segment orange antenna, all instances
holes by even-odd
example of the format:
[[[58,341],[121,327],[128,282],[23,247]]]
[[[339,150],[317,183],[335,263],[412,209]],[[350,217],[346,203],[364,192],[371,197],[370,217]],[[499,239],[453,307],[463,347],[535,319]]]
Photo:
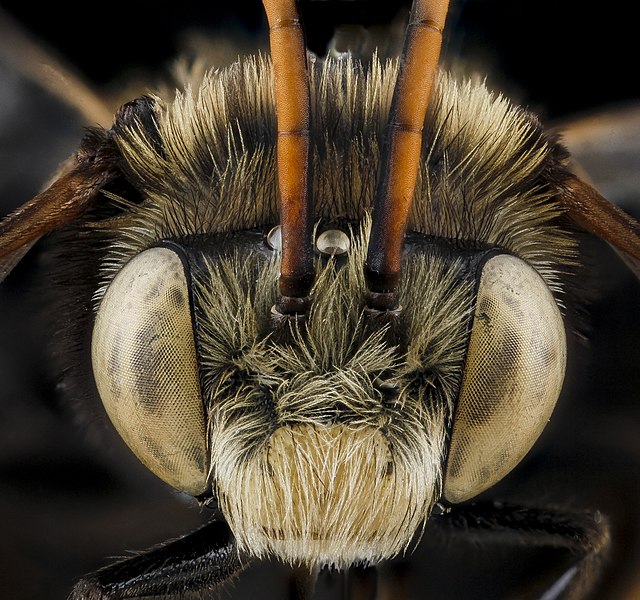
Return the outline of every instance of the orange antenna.
[[[387,128],[387,136],[381,159],[380,174],[373,207],[372,226],[365,269],[365,277],[369,291],[367,303],[371,309],[392,310],[397,308],[396,290],[399,285],[404,237],[412,204],[419,166],[422,143],[422,131],[440,54],[442,35],[448,9],[448,0],[414,0],[408,25],[398,78],[394,91]]]
[[[279,286],[282,297],[277,309],[281,314],[301,314],[307,310],[309,301],[308,297],[313,281],[313,204],[311,194],[310,117],[310,99],[305,40],[295,0],[263,0],[270,29],[270,42],[274,82],[278,129],[277,162],[282,243],[281,271]]]

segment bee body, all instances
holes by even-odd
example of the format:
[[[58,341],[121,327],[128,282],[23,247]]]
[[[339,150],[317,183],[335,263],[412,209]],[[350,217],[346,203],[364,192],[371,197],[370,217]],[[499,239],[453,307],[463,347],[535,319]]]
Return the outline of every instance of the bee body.
[[[60,315],[56,360],[66,394],[101,413],[142,463],[169,486],[214,510],[212,522],[191,534],[90,574],[76,586],[73,598],[178,597],[217,589],[251,560],[274,559],[315,574],[324,567],[348,570],[354,565],[374,566],[412,551],[432,526],[469,533],[505,532],[532,545],[558,546],[577,553],[575,594],[591,586],[609,530],[597,517],[473,501],[509,474],[527,454],[548,423],[563,386],[580,263],[579,228],[606,239],[634,265],[640,258],[640,227],[570,172],[567,154],[557,137],[547,134],[536,117],[474,80],[459,81],[435,67],[447,3],[415,1],[402,58],[360,60],[347,54],[322,58],[305,53],[299,20],[290,2],[265,2],[270,23],[273,61],[259,54],[204,73],[195,68],[176,95],[145,95],[120,107],[110,128],[93,127],[47,189],[0,223],[0,275],[5,276],[45,232],[54,290],[53,311]]]
[[[270,248],[268,234],[278,222],[275,170],[275,113],[268,60],[256,57],[211,74],[170,103],[148,97],[123,107],[112,131],[93,134],[116,154],[132,190],[112,199],[112,216],[87,226],[76,222],[75,256],[95,256],[93,302],[98,314],[96,324],[78,321],[78,326],[93,329],[93,369],[98,391],[117,430],[151,470],[176,487],[201,497],[215,496],[245,552],[276,556],[293,563],[348,565],[358,561],[373,563],[406,549],[440,497],[448,459],[447,443],[459,398],[481,272],[492,256],[508,253],[535,267],[546,279],[543,285],[562,298],[562,280],[574,269],[576,245],[570,232],[560,227],[552,172],[562,169],[557,150],[531,116],[474,83],[458,83],[442,73],[428,119],[428,132],[405,255],[406,282],[399,292],[404,311],[378,331],[373,325],[377,316],[363,311],[365,251],[384,124],[397,71],[395,61],[364,67],[352,59],[312,63],[312,107],[313,193],[316,205],[316,233],[341,231],[350,244],[344,255],[329,256],[316,249],[318,278],[313,291],[314,305],[303,326],[285,324],[272,331],[272,307],[277,302],[278,248]],[[67,373],[82,362],[71,353]],[[178,315],[184,315],[184,334],[177,334]],[[80,249],[87,241],[105,252]],[[287,342],[272,343],[279,329]],[[455,468],[464,471],[464,449]],[[183,458],[167,465],[164,455]],[[149,349],[158,338],[160,355]]]

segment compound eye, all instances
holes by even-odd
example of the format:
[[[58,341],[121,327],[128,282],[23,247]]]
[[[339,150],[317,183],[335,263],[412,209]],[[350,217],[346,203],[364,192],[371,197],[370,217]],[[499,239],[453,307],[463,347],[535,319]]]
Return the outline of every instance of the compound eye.
[[[447,502],[458,503],[470,499],[497,483],[520,462],[540,435],[549,419],[561,391],[566,365],[566,336],[562,317],[551,291],[537,272],[521,260],[503,253],[487,261],[481,274],[472,329],[459,400],[455,413],[443,494]]]
[[[205,492],[207,475],[205,420],[199,381],[187,276],[181,258],[171,249],[158,247],[144,251],[126,264],[109,285],[99,308],[93,332],[92,357],[94,376],[105,410],[119,434],[140,460],[155,474],[175,488],[193,495]]]

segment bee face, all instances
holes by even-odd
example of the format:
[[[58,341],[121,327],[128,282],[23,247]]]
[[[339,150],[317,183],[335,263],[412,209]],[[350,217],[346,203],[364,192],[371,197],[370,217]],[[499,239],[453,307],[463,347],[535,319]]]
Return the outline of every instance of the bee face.
[[[563,384],[566,356],[564,321],[578,263],[576,239],[563,196],[567,176],[563,151],[532,116],[474,82],[457,83],[444,73],[437,76],[425,123],[416,184],[401,250],[401,277],[391,304],[373,302],[367,251],[375,233],[375,189],[385,170],[386,129],[399,63],[373,60],[364,65],[344,57],[309,61],[311,188],[315,204],[310,224],[312,277],[308,297],[282,311],[283,223],[280,214],[279,124],[271,61],[260,57],[244,59],[228,68],[192,78],[192,87],[170,100],[147,96],[122,107],[111,130],[92,130],[79,154],[105,163],[100,201],[52,236],[58,280],[63,281],[57,302],[69,317],[62,368],[67,388],[96,398],[127,445],[146,467],[170,486],[220,510],[243,556],[273,557],[293,565],[348,567],[355,563],[375,564],[413,547],[438,504],[447,508],[472,500],[504,478],[533,446],[550,416]]]
[[[257,58],[204,77],[197,92],[178,98],[172,106],[148,99],[128,106],[113,131],[137,200],[117,198],[123,212],[98,224],[99,235],[109,240],[108,250],[96,257],[96,320],[93,330],[93,371],[101,399],[118,432],[143,462],[170,485],[201,498],[215,497],[243,550],[259,556],[274,555],[292,563],[348,565],[358,561],[375,563],[405,549],[427,520],[436,501],[464,501],[487,489],[513,468],[537,439],[558,398],[564,375],[566,341],[557,298],[562,298],[562,279],[574,267],[575,241],[555,224],[559,213],[544,171],[557,167],[553,146],[530,116],[478,86],[456,83],[442,75],[428,119],[432,139],[425,155],[403,259],[404,280],[399,290],[400,310],[385,313],[367,308],[364,268],[371,227],[370,212],[379,156],[375,148],[382,135],[398,65],[331,60],[312,67],[313,189],[316,206],[314,303],[306,316],[286,321],[277,312],[280,248],[272,231],[278,219],[275,180],[275,110],[270,88],[270,64]],[[523,415],[519,430],[510,426],[515,415]]]

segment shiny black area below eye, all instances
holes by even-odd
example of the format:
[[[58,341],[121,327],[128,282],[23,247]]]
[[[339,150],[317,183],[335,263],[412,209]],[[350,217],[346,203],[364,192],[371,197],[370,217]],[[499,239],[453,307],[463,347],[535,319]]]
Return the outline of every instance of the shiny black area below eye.
[[[275,254],[274,250],[268,245],[266,235],[270,227],[215,234],[205,234],[189,236],[173,240],[164,240],[157,245],[163,247],[180,248],[182,253],[187,256],[190,262],[199,262],[199,256],[203,255],[213,258],[224,256],[240,256],[257,254],[271,259]]]
[[[270,225],[261,228],[212,234],[212,233],[188,236],[177,239],[160,241],[157,245],[161,247],[179,247],[192,264],[196,264],[201,256],[212,258],[226,256],[258,255],[268,259],[276,257],[281,251],[270,243],[269,236],[276,226]],[[453,261],[461,261],[466,265],[464,269],[470,276],[475,277],[482,263],[487,260],[488,256],[504,250],[471,240],[455,240],[430,236],[410,230],[405,236],[405,244],[403,254],[404,260],[423,255],[437,254]],[[338,220],[329,222],[320,222],[317,227],[315,237],[320,238],[324,232],[334,229],[342,231],[352,240],[358,240],[360,236],[361,222],[346,220]],[[331,256],[316,250],[316,254],[325,266],[330,257],[338,267],[345,265],[350,256],[349,252]]]

